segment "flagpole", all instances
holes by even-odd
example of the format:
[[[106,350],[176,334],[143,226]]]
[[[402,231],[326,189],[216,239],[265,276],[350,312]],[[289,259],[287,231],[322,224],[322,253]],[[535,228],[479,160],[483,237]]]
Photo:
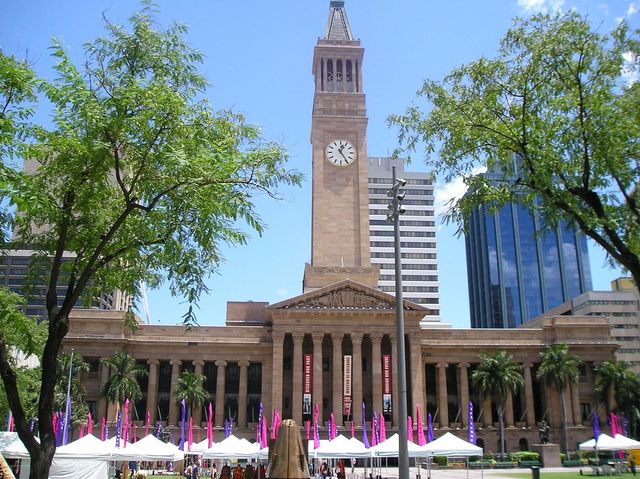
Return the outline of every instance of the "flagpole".
[[[63,445],[66,445],[68,441],[68,431],[70,408],[70,398],[71,388],[72,370],[74,349],[71,349],[70,361],[69,370],[67,390],[66,399],[66,408],[63,427]]]

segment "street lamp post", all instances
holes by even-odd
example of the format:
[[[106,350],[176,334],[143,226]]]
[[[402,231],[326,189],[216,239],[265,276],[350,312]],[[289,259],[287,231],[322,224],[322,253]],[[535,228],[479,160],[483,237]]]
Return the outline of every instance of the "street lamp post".
[[[404,329],[401,258],[400,241],[399,216],[406,211],[400,205],[406,193],[399,190],[407,183],[404,179],[396,177],[396,167],[392,166],[392,188],[387,192],[392,201],[388,207],[387,219],[393,223],[394,229],[395,275],[396,317],[397,355],[397,388],[399,395],[398,413],[399,421],[398,427],[399,441],[399,479],[409,479],[408,435],[407,428],[407,396]]]

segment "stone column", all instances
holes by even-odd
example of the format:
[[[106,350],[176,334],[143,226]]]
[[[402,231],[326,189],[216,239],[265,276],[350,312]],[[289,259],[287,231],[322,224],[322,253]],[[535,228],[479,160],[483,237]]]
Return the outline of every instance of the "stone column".
[[[159,360],[155,359],[148,359],[146,364],[149,364],[148,382],[147,391],[147,399],[146,408],[150,415],[150,424],[154,425],[157,412],[158,374],[158,370]],[[146,412],[144,422],[146,423]]]
[[[358,87],[357,92],[361,92],[364,91],[362,81],[362,66],[360,61],[356,59],[357,73],[357,85]]]
[[[224,421],[225,393],[226,371],[227,362],[224,360],[218,360],[214,363],[217,367],[217,372],[216,389],[214,418],[216,426],[222,426]]]
[[[171,367],[172,365],[171,381],[169,399],[169,414],[168,425],[176,425],[178,418],[178,406],[175,394],[177,384],[180,373],[181,360],[174,359],[170,361]]]
[[[381,348],[381,344],[383,335],[380,333],[371,333],[370,337],[372,345],[372,397],[373,401],[372,408],[380,414],[382,411],[382,369]]]
[[[332,343],[332,350],[333,354],[332,363],[332,385],[333,393],[332,398],[334,416],[335,416],[336,425],[340,427],[343,425],[343,410],[342,397],[343,390],[342,386],[343,376],[343,370],[342,366],[343,360],[342,343],[344,335],[343,333],[331,333]]]
[[[244,360],[237,363],[240,368],[239,384],[238,399],[238,427],[243,428],[247,428],[247,415],[248,393],[248,371],[249,361]]]
[[[463,428],[467,428],[469,424],[469,398],[468,375],[468,369],[470,365],[468,362],[458,363],[458,375],[460,400],[461,404],[461,416],[462,414],[461,422]]]
[[[272,391],[271,393],[273,377],[272,376],[273,372],[272,363],[272,359],[270,355],[268,355],[263,358],[262,367],[261,396],[261,400],[263,404],[263,414],[269,414],[272,410]]]
[[[438,407],[438,420],[440,428],[449,427],[448,410],[448,398],[446,376],[446,369],[449,365],[446,363],[438,363],[436,366],[438,373],[437,401]]]
[[[492,405],[490,397],[486,397],[482,400],[483,418],[483,424],[485,428],[489,427],[493,427]]]
[[[302,398],[304,381],[303,374],[303,346],[304,333],[300,332],[292,332],[293,342],[293,381],[292,404],[292,418],[298,425],[302,425]]]
[[[274,331],[272,333],[273,349],[272,362],[273,368],[271,397],[272,401],[272,410],[270,414],[268,410],[264,412],[268,417],[272,417],[273,413],[276,409],[281,412],[282,410],[283,388],[283,345],[285,334],[284,332]]]
[[[322,345],[325,333],[319,332],[312,333],[313,345],[313,382],[312,401],[314,409],[317,403],[319,407],[318,424],[320,425],[324,424],[323,407],[323,381],[322,358]]]
[[[100,391],[104,386],[109,378],[109,366],[103,362],[108,358],[104,357],[100,359]],[[98,407],[97,412],[98,416],[97,420],[101,420],[102,417],[105,417],[108,422],[109,418],[108,416],[107,418],[108,406],[106,399],[101,395],[98,403]]]
[[[409,411],[413,410],[416,406],[416,404],[420,404],[420,408],[424,409],[426,404],[424,386],[424,364],[422,358],[421,344],[420,340],[416,338],[410,339],[411,355],[410,367],[412,386],[412,403]]]
[[[513,399],[513,395],[510,390],[507,394],[505,402],[505,408],[504,412],[505,418],[505,427],[514,427],[514,416]]]
[[[531,369],[534,364],[526,362],[528,363],[523,363],[524,390],[525,396],[526,420],[526,425],[529,427],[536,427],[534,401],[533,387]]]
[[[582,418],[580,406],[579,389],[579,384],[577,383],[570,384],[571,398],[571,402],[573,410],[573,421],[574,425],[582,425]]]
[[[397,341],[395,336],[390,336],[390,341],[391,339],[392,355],[391,361],[392,367],[392,417],[393,427],[397,428],[399,425],[399,421],[398,417],[399,409],[398,377],[397,360]]]
[[[363,333],[352,333],[351,336],[353,356],[352,361],[352,419],[356,425],[362,425],[362,403],[363,399],[362,376],[362,347]]]

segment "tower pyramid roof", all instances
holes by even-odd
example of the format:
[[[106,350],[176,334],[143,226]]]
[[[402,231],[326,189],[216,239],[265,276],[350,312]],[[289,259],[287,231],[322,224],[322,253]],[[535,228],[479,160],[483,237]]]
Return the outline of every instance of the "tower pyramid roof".
[[[345,2],[341,0],[331,0],[330,5],[329,16],[324,37],[327,40],[350,41],[354,40],[344,6]]]

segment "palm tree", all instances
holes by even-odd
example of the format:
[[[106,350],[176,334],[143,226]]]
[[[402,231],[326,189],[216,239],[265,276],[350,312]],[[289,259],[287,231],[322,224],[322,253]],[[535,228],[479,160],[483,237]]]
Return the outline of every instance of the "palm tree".
[[[206,377],[202,375],[198,375],[188,371],[183,371],[178,379],[178,381],[175,394],[178,401],[186,400],[188,415],[191,418],[193,407],[200,407],[210,398],[203,386]]]
[[[636,418],[640,415],[640,377],[630,369],[630,364],[624,361],[617,361],[612,359],[602,363],[596,370],[598,376],[595,383],[595,387],[601,402],[606,405],[607,412],[624,412],[631,421],[632,431],[635,433]]]
[[[579,368],[582,363],[580,359],[569,354],[568,344],[562,343],[561,344],[547,345],[540,353],[541,362],[536,375],[538,379],[547,385],[555,387],[560,393],[561,405],[561,412],[563,424],[563,446],[565,454],[568,454],[569,444],[566,414],[566,404],[565,391],[567,386],[571,384],[577,384],[579,380],[580,374]]]
[[[104,385],[102,391],[102,395],[108,402],[116,404],[118,411],[126,398],[134,402],[142,397],[142,393],[136,378],[140,376],[145,376],[149,372],[142,366],[136,365],[135,359],[129,354],[125,352],[118,352],[109,358],[103,359],[103,364],[110,367],[111,375]]]
[[[505,450],[504,427],[504,413],[505,403],[509,393],[517,392],[524,384],[524,379],[521,370],[521,366],[512,360],[512,356],[505,351],[499,351],[492,353],[479,353],[480,363],[473,372],[471,378],[474,385],[478,390],[480,395],[485,397],[488,396],[495,398],[498,414],[500,431],[500,444],[501,456],[504,457]]]
[[[86,403],[86,392],[84,386],[80,383],[78,375],[81,372],[89,372],[89,364],[84,361],[83,357],[79,354],[75,353],[73,356],[70,397],[72,401],[71,416],[71,422],[73,426],[78,425],[84,421],[87,417],[88,407]],[[58,357],[57,366],[57,381],[54,390],[54,409],[64,411],[66,407],[66,400],[69,377],[69,370],[72,357],[68,354],[62,354]]]

